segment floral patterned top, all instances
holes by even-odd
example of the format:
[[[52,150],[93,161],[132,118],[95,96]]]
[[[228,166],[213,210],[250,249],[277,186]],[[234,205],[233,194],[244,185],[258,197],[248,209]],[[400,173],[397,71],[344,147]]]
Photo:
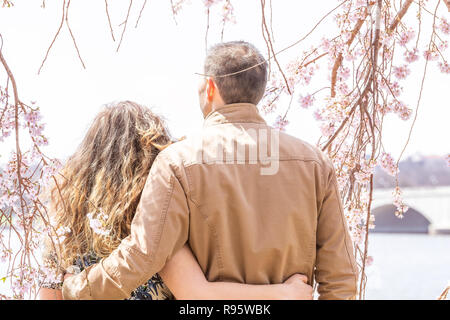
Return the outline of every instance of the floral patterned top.
[[[155,274],[145,283],[132,292],[130,298],[125,300],[163,300],[174,299],[173,295],[164,283],[159,275]],[[54,289],[62,289],[63,282],[62,282],[64,271],[58,265],[55,253],[44,253],[43,260],[45,269],[52,270],[56,274],[53,276],[46,276],[46,278],[40,282],[40,287]],[[83,257],[83,259],[78,258],[71,267],[70,273],[79,273],[86,267],[97,263],[101,260],[94,254],[88,254]]]

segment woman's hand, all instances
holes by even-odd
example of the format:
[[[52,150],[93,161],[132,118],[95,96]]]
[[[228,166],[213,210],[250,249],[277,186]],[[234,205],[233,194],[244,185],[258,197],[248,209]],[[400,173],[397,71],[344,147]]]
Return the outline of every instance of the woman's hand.
[[[288,300],[313,300],[313,288],[307,284],[307,277],[303,275],[299,274],[294,274],[285,281],[281,286],[281,299]]]

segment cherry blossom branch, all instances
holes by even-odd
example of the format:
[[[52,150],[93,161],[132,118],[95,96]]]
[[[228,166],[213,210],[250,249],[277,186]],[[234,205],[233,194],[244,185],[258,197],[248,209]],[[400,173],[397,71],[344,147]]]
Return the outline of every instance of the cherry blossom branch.
[[[49,53],[59,34],[62,28],[64,23],[65,13],[65,0],[64,1],[62,7],[63,10],[62,15],[61,21],[56,33],[49,47],[48,48],[44,58],[38,71],[38,74],[40,74],[41,70],[43,67],[48,57]]]
[[[108,23],[110,30],[111,35],[114,42],[115,42],[115,39],[113,30],[111,21],[108,8],[108,2],[109,1],[105,0],[105,10],[108,22]]]
[[[74,35],[69,24],[68,14],[69,12],[69,8],[71,0],[68,0],[66,10],[66,14],[65,18],[66,24],[73,42],[75,48],[77,52],[78,57],[84,69],[86,69],[85,65],[82,58],[81,57]]]
[[[337,78],[337,72],[339,67],[341,66],[343,58],[343,54],[341,53],[340,52],[337,58],[332,69],[331,78],[331,97],[335,97],[336,93],[335,89]],[[364,17],[357,22],[351,34],[351,35],[350,39],[346,42],[346,47],[350,46],[353,42],[356,36],[360,30],[365,21],[366,16],[367,17],[368,13],[368,9],[366,8],[365,10]]]
[[[63,10],[60,24],[54,37],[49,46],[47,50],[44,58],[39,69],[38,68],[38,73],[39,75],[48,57],[49,53],[53,46],[60,32],[61,31],[65,21],[71,37],[79,59],[81,63],[83,68],[86,69],[84,62],[80,54],[80,52],[76,41],[73,33],[71,29],[69,24],[68,15],[70,3],[71,0],[63,0]]]
[[[388,29],[388,33],[390,33],[394,31],[401,20],[408,10],[413,1],[414,0],[406,0],[399,12],[398,12],[396,16],[391,24]]]
[[[116,52],[118,52],[122,43],[123,39],[126,29],[130,13],[133,2],[133,0],[130,0],[130,2],[127,13],[126,17],[124,23],[123,21],[124,26],[122,31],[120,40],[118,46],[116,50]]]
[[[177,14],[175,8],[173,1],[174,0],[170,0],[171,8],[172,12],[172,16],[175,23],[177,26],[176,15]]]
[[[22,213],[24,213],[26,207],[24,198],[23,193],[23,183],[21,170],[22,164],[22,153],[20,148],[19,127],[19,109],[21,103],[19,99],[17,86],[15,78],[4,57],[2,51],[0,51],[0,61],[7,75],[11,82],[13,88],[14,102],[14,119],[15,141],[16,154],[17,164],[16,169],[17,179],[17,183],[19,199]],[[24,229],[25,233],[24,240],[24,244],[25,248],[28,248],[28,241],[26,224],[25,217],[22,217],[23,221]],[[23,276],[21,273],[21,281],[23,280]]]
[[[298,40],[277,52],[276,53],[275,55],[279,55],[284,52],[292,48],[300,43],[311,35],[316,28],[332,13],[342,6],[345,2],[342,2],[331,10],[319,20],[309,32],[304,36]],[[271,54],[267,59],[259,63],[239,71],[234,72],[222,75],[215,76],[216,78],[220,78],[224,77],[231,76],[250,70],[270,61],[273,57]],[[201,73],[195,73],[196,75],[208,77],[212,77],[212,75],[205,74]],[[328,54],[328,52],[320,56],[320,58]]]
[[[450,292],[450,283],[444,290],[438,298],[438,300],[446,300],[448,295]],[[450,12],[450,8],[449,6],[449,10]]]
[[[210,9],[211,8],[207,7],[206,16],[206,22],[205,39],[205,52],[207,52],[208,48],[208,36],[210,25]]]
[[[377,7],[375,25],[375,35],[373,44],[372,67],[371,83],[372,85],[373,101],[376,106],[376,100],[378,96],[377,83],[378,52],[379,48],[380,28],[382,4],[382,0],[377,0]],[[373,195],[373,172],[370,176],[369,189],[369,202],[367,208],[365,231],[364,249],[362,262],[361,273],[360,287],[359,294],[361,300],[365,291],[365,271],[367,260],[368,253],[369,231],[371,211],[371,207]],[[372,134],[372,153],[370,161],[374,161],[376,139],[372,122],[370,125]],[[375,112],[376,110],[374,106],[373,111],[372,118],[375,122]],[[371,120],[369,113],[367,119]]]
[[[400,160],[410,141],[413,129],[417,119],[420,103],[422,96],[427,70],[429,59],[425,59],[425,64],[420,87],[419,94],[416,106],[415,114],[408,135],[407,140],[397,160],[397,167],[400,161]],[[430,50],[433,39],[435,33],[436,15],[440,2],[440,0],[438,0],[436,7],[435,7],[433,23],[432,28],[432,32],[428,46],[428,50]],[[398,186],[398,179],[397,177],[396,182],[397,188]]]
[[[136,22],[135,28],[137,28],[142,15],[142,13],[147,3],[147,0],[145,0],[142,7],[141,6],[141,10],[140,10],[138,18]]]

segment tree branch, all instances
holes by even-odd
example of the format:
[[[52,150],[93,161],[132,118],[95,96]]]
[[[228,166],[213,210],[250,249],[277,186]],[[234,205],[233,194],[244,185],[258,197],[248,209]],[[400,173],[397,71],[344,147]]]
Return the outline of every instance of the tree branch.
[[[399,11],[391,24],[388,29],[388,33],[390,33],[394,31],[398,24],[401,20],[408,10],[413,1],[414,0],[406,0],[402,7]]]

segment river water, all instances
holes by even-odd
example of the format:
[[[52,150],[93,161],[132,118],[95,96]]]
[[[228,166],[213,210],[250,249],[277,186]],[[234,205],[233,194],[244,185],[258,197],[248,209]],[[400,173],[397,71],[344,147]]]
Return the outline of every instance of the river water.
[[[366,290],[366,299],[436,299],[442,292],[450,279],[450,235],[403,234],[375,233],[369,235],[369,254],[375,259],[367,271],[368,279]]]
[[[377,233],[369,235],[369,253],[374,259],[373,264],[367,269],[368,280],[366,290],[366,299],[436,299],[450,280],[450,235],[403,234],[395,234]],[[10,294],[8,281],[4,283],[0,281],[0,293]],[[4,263],[0,268],[0,279],[7,270]]]

